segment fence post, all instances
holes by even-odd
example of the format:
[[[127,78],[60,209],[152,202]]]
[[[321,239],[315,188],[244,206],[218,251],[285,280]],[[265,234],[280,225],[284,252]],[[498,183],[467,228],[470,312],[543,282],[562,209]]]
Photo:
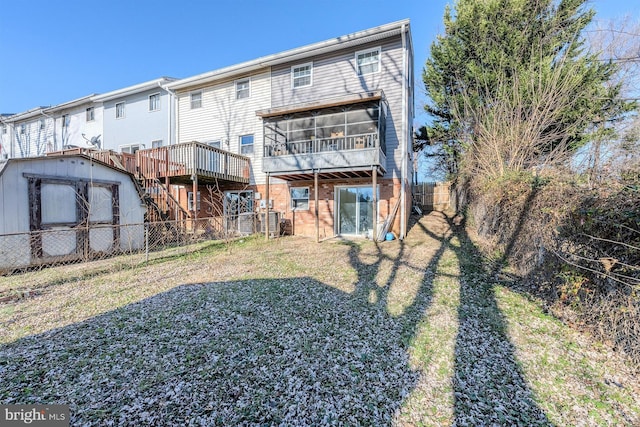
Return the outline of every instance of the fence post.
[[[149,260],[149,223],[145,223],[145,262],[148,262]]]

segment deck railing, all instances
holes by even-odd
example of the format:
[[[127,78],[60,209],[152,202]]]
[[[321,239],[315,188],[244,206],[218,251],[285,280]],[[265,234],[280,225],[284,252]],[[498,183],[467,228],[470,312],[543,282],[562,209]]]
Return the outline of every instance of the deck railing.
[[[264,146],[264,157],[326,152],[355,150],[379,147],[380,140],[377,133],[371,133],[356,135],[313,139],[297,141],[293,142],[268,144]]]
[[[249,183],[249,168],[250,158],[197,142],[191,142],[162,147],[136,151],[136,158],[139,174],[146,178],[159,178],[185,176],[198,176],[245,183]]]

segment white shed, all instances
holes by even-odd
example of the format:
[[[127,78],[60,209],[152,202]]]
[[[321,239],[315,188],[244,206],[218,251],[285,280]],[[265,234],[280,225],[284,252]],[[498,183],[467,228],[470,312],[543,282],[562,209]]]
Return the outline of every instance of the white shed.
[[[0,271],[70,260],[90,259],[98,256],[144,248],[144,215],[147,209],[139,194],[131,174],[82,155],[10,159],[0,163]]]

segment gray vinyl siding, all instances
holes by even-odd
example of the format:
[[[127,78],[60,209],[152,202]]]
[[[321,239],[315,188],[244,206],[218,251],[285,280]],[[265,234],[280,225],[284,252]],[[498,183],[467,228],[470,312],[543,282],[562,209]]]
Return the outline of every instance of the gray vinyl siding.
[[[144,145],[144,148],[151,148],[151,142],[157,140],[163,140],[164,145],[168,145],[168,118],[169,98],[167,92],[158,87],[153,89],[127,96],[103,102],[104,144],[104,148],[119,151],[121,146],[135,144]],[[156,111],[149,111],[149,95],[160,93],[160,109]],[[125,102],[125,114],[123,118],[116,118],[116,104]]]
[[[178,94],[178,106],[179,134],[178,139],[179,143],[195,141],[206,143],[221,140],[221,149],[240,154],[239,136],[254,134],[254,152],[249,156],[251,164],[250,184],[264,184],[265,178],[262,169],[263,143],[263,128],[262,121],[256,115],[257,110],[269,108],[270,104],[270,74],[268,69],[249,76],[244,76]],[[245,99],[236,100],[235,81],[250,76],[250,97]],[[191,109],[190,104],[191,93],[202,91],[202,107]]]
[[[311,61],[309,59],[273,67],[271,83],[271,101],[274,108],[371,91],[382,90],[389,107],[387,118],[386,146],[387,150],[386,178],[399,178],[402,155],[399,145],[402,131],[402,41],[400,35],[392,38],[316,57],[313,60],[312,86],[292,89],[291,76],[291,67]],[[360,76],[356,73],[355,53],[377,47],[381,47],[381,68],[379,72]],[[409,118],[411,97],[407,96],[405,116]],[[408,120],[408,125],[412,122]]]

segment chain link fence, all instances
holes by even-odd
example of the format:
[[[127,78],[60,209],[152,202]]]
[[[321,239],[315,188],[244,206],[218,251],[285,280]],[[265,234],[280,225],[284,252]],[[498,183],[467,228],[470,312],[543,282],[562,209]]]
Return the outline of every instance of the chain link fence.
[[[94,261],[121,256],[135,256],[147,261],[156,257],[166,255],[166,250],[184,248],[185,254],[192,245],[208,241],[225,241],[241,236],[253,234],[260,231],[259,215],[252,213],[233,216],[227,216],[121,225],[96,224],[72,227],[58,227],[51,229],[21,233],[4,234],[0,235],[0,275],[11,275],[25,271],[62,265]]]

